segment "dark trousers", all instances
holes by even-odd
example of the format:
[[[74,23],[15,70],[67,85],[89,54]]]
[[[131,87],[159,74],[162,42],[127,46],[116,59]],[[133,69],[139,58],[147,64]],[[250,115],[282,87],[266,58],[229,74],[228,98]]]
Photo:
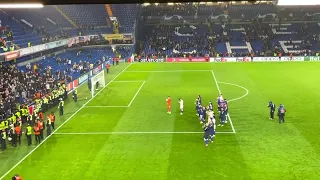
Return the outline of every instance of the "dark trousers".
[[[115,61],[113,59],[112,64],[115,65]]]
[[[40,134],[39,135],[35,135],[35,139],[38,144],[40,144],[41,141]]]
[[[27,137],[28,146],[32,145],[32,140],[31,135],[26,135]]]
[[[107,73],[109,73],[109,68],[106,69]]]
[[[0,139],[1,143],[2,150],[5,150],[6,148],[6,140],[4,139]]]
[[[27,121],[27,116],[22,116],[21,119],[22,119],[22,123],[25,124]]]
[[[43,129],[40,129],[40,137],[42,141],[44,138],[43,133]]]
[[[21,135],[17,135],[17,144],[18,142],[20,146],[21,144]]]
[[[116,65],[119,65],[119,61],[116,61]]]
[[[61,117],[64,113],[63,106],[60,106],[59,109],[59,114]]]
[[[16,134],[12,134],[12,141],[11,139],[12,146],[16,147],[16,142],[17,138]]]
[[[279,117],[279,124],[282,124],[280,123],[285,122],[284,119],[284,115],[280,114]]]
[[[47,138],[51,133],[51,128],[50,124],[47,124]]]
[[[77,95],[76,93],[73,97],[75,103],[76,101],[77,103]]]
[[[273,121],[274,117],[274,111],[270,111],[270,117]]]
[[[54,122],[51,122],[52,129],[54,130],[55,129]]]

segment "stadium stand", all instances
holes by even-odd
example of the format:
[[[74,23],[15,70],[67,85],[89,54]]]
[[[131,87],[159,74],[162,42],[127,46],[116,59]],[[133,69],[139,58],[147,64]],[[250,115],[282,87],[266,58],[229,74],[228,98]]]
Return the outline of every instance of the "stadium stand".
[[[41,42],[41,38],[35,33],[34,34],[33,29],[31,29],[27,28],[23,23],[12,16],[11,16],[2,11],[0,11],[1,16],[0,14],[1,25],[5,30],[2,31],[2,38],[5,39],[6,43],[5,43],[7,47],[10,47],[11,45],[15,45],[15,49],[19,48],[26,47],[28,46],[28,42],[31,42],[31,44],[38,44]],[[11,30],[12,38],[8,37],[8,34]],[[3,52],[3,49],[1,49],[1,52]]]
[[[40,93],[40,100],[50,92],[46,90],[47,82],[50,82],[50,87],[54,87],[59,89],[58,83],[65,84],[77,78],[81,75],[105,61],[113,61],[116,57],[124,59],[130,57],[133,52],[132,46],[125,46],[86,48],[81,48],[81,51],[78,45],[69,50],[65,47],[57,48],[18,58],[15,62],[23,64],[22,66],[18,66],[9,62],[1,64],[1,101],[0,111],[4,112],[0,119],[5,119],[11,116],[15,111],[16,103],[25,103],[29,104],[33,102],[35,94]],[[79,6],[69,5],[67,6],[47,6],[43,9],[27,10],[10,10],[0,11],[1,33],[1,53],[28,47],[29,41],[32,46],[64,38],[72,37],[80,35],[94,35],[109,34],[113,33],[110,21],[108,25],[109,16],[104,5],[91,5]],[[125,6],[127,14],[122,17],[117,17],[121,23],[120,32],[133,32],[133,22],[135,18],[135,5]],[[116,6],[111,8],[113,8],[116,16],[121,16],[121,8]],[[24,62],[27,60],[33,59],[38,57],[38,61]],[[15,45],[15,49],[10,49],[10,45]],[[33,87],[36,82],[40,86]],[[13,77],[18,77],[18,79],[10,79]],[[12,38],[7,34],[12,33]],[[130,15],[130,19],[125,17]]]
[[[320,24],[315,21],[320,19],[320,13],[318,9],[312,8],[297,8],[293,7],[279,8],[269,4],[249,5],[211,5],[199,3],[181,3],[170,5],[164,4],[144,6],[134,4],[120,5],[107,5],[103,4],[85,5],[50,6],[37,10],[10,10],[0,11],[2,47],[0,54],[6,46],[10,52],[10,46],[15,44],[15,49],[28,47],[28,42],[35,45],[63,38],[74,37],[80,35],[97,35],[101,37],[105,34],[115,33],[111,17],[116,17],[119,24],[119,33],[135,33],[135,24],[139,25],[137,35],[138,36],[137,53],[142,56],[153,57],[184,57],[190,54],[195,57],[213,56],[247,56],[251,54],[262,56],[270,55],[277,57],[278,53],[303,55],[316,54],[320,49],[320,36],[318,31]],[[43,78],[43,74],[50,74],[50,81],[57,83],[61,79],[67,83],[104,61],[113,60],[115,57],[125,59],[129,58],[134,52],[132,46],[83,48],[77,46],[70,49],[64,47],[19,58],[15,62],[24,64],[21,66],[4,64],[0,65],[2,69],[1,87],[2,102],[12,99],[8,102],[32,102],[33,94],[44,89],[45,83],[49,76]],[[30,84],[21,83],[22,79],[27,77],[27,74],[36,79],[41,79],[41,85],[35,89],[29,89]],[[9,87],[3,86],[9,78],[18,74],[19,78],[14,80]],[[40,60],[24,63],[26,61],[40,56]],[[12,106],[8,103],[4,112]],[[15,91],[17,86],[20,91]],[[41,92],[45,94],[49,92]]]
[[[180,3],[169,6],[164,4],[144,6],[142,10],[140,21],[143,25],[139,30],[145,32],[139,37],[143,43],[143,50],[139,53],[143,56],[151,56],[155,55],[164,57],[167,56],[182,56],[186,54],[190,54],[203,57],[206,53],[215,56],[247,56],[252,53],[256,55],[274,55],[280,53],[289,55],[290,53],[302,55],[303,54],[315,54],[319,49],[319,41],[320,37],[317,31],[320,25],[312,20],[318,19],[317,9],[307,7],[302,9],[292,8],[277,8],[276,6],[268,4],[252,5],[213,5],[185,3]]]
[[[138,8],[136,4],[122,4],[124,5],[117,4],[113,4],[115,5],[111,5],[111,7],[113,11],[113,15],[118,18],[118,19],[120,26],[120,32],[125,33],[129,33],[133,32],[133,24],[137,16],[136,11],[137,13],[137,8]]]
[[[87,72],[93,68],[99,65],[104,61],[110,61],[118,54],[123,57],[126,58],[130,56],[132,48],[126,47],[117,47],[114,52],[110,47],[105,47],[103,48],[85,48],[81,50],[74,50],[44,58],[40,61],[33,63],[29,63],[25,66],[18,67],[17,65],[1,64],[0,71],[0,105],[0,111],[6,112],[0,118],[1,119],[5,119],[11,116],[11,115],[15,110],[17,103],[32,103],[35,99],[35,94],[40,93],[41,95],[40,100],[49,93],[47,86],[52,87],[57,87],[53,89],[58,89],[58,83],[62,83],[66,84],[74,79]]]

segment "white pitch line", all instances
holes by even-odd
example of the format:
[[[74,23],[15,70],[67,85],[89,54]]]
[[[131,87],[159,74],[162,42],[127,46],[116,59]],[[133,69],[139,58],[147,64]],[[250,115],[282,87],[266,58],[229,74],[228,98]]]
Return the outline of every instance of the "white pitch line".
[[[113,81],[113,83],[128,83],[139,82],[143,82],[143,80],[139,81],[139,80],[135,81]]]
[[[245,97],[249,94],[249,90],[246,88],[242,86],[236,84],[225,82],[217,82],[221,84],[226,84],[238,87],[244,89],[246,92],[243,96],[236,98],[228,100],[228,102],[236,101],[237,100],[241,99]]]
[[[129,106],[86,106],[83,108],[126,108]]]
[[[62,133],[54,133],[57,135],[94,135],[111,134],[202,134],[205,132],[173,132],[167,131],[169,132],[153,131],[155,132],[149,131],[145,131],[147,132],[82,132],[66,133],[60,132]],[[234,132],[217,132],[215,133],[224,134],[234,134]]]
[[[211,73],[212,71],[212,75],[216,84],[217,89],[220,95],[221,93],[222,95],[220,88],[218,84],[218,82],[212,69]],[[232,130],[235,134],[236,133],[235,129],[233,125],[232,120],[229,114],[227,115],[228,117],[230,122],[231,128],[232,126]]]
[[[104,87],[96,94],[90,99],[81,107],[65,121],[58,127],[46,138],[38,145],[33,149],[26,155],[17,163],[3,175],[0,178],[0,180],[1,180],[5,177],[14,169],[20,164],[36,150],[48,139],[54,134],[65,124],[71,119],[81,110],[92,100],[105,88],[112,82],[128,68],[132,65],[130,64],[125,68],[117,75]]]
[[[127,72],[130,73],[134,73],[149,72],[156,72],[154,73],[158,72],[160,73],[171,72],[208,72],[212,70],[168,70],[166,71],[126,71],[127,74]]]
[[[145,81],[143,81],[143,82],[137,91],[132,99],[128,105],[129,108],[133,102],[140,91],[145,83]]]

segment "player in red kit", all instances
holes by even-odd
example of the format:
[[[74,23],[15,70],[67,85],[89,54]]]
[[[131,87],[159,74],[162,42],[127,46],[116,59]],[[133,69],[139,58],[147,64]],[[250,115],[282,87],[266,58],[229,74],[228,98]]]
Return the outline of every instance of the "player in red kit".
[[[171,114],[171,99],[169,95],[167,98],[167,100],[166,98],[168,112],[166,113]]]

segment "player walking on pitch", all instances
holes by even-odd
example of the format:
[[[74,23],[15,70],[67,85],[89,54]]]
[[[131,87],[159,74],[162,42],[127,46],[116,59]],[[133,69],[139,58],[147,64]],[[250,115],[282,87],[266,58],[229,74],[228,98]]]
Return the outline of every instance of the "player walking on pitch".
[[[168,112],[166,113],[171,114],[171,99],[169,95],[167,98],[167,100],[166,98]]]
[[[179,101],[180,107],[180,115],[183,115],[184,109],[184,103],[182,99],[180,97]]]

